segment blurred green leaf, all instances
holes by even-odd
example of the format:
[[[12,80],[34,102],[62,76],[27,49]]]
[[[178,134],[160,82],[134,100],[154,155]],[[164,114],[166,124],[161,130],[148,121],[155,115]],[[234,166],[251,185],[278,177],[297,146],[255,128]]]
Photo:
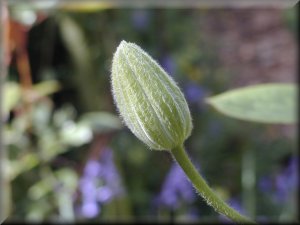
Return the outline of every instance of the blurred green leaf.
[[[51,116],[53,109],[53,104],[52,104],[48,101],[40,101],[36,103],[35,103],[32,108],[33,109],[31,113],[32,123],[33,128],[37,130],[35,131],[38,133],[43,133],[44,129],[48,129],[51,124],[50,125]]]
[[[72,17],[64,16],[58,16],[59,27],[61,32],[61,36],[64,43],[66,47],[70,54],[70,57],[73,62],[75,75],[74,80],[83,107],[89,111],[96,110],[100,109],[100,104],[95,104],[96,101],[100,103],[102,98],[99,94],[99,84],[95,80],[95,71],[96,71],[92,62],[93,61],[89,45],[83,29]]]
[[[74,121],[69,121],[65,123],[64,124],[60,132],[60,136],[63,142],[64,143],[68,145],[75,146],[79,146],[88,143],[92,138],[92,133],[91,129],[87,126],[83,124],[78,123],[77,125]]]
[[[31,169],[40,163],[38,158],[36,154],[32,153],[28,153],[22,157],[19,158],[14,160],[11,160],[9,165],[9,176],[10,180],[11,180],[15,179],[18,175]]]
[[[74,190],[76,189],[77,185],[78,177],[76,172],[71,169],[67,168],[63,168],[59,170],[55,173],[55,174],[58,179],[63,185],[63,186],[69,190],[75,191]]]
[[[72,120],[72,121],[76,119],[75,118],[77,114],[76,110],[75,110],[74,106],[73,106],[69,104],[65,104],[65,105],[61,107],[61,108],[54,111],[53,116],[53,124],[58,127],[60,127],[66,122]]]
[[[4,86],[4,106],[3,104],[4,115],[8,115],[6,114],[15,107],[19,101],[21,96],[21,92],[20,88],[18,84],[14,82],[6,82]]]
[[[40,199],[33,201],[29,202],[24,209],[26,212],[26,220],[31,222],[32,223],[38,223],[43,220],[45,220],[45,218],[51,211],[53,207],[50,203],[49,199],[45,198],[40,198]]]
[[[95,1],[97,2],[75,2],[61,3],[59,6],[59,8],[66,11],[77,12],[89,13],[90,12],[95,12],[107,9],[112,7],[114,4],[108,2],[104,2],[98,1],[100,2]]]
[[[91,128],[94,132],[100,133],[113,131],[114,130],[121,129],[123,126],[119,118],[115,115],[111,113],[107,112],[91,112],[83,115],[80,119],[79,123],[84,124]]]
[[[73,201],[74,192],[75,192],[78,183],[78,177],[76,173],[76,172],[71,169],[67,168],[63,168],[59,170],[55,173],[55,174],[58,179],[59,183],[63,185],[61,187],[60,185],[56,194],[56,198],[59,210],[60,215],[63,220],[72,221],[74,220]]]
[[[5,115],[11,111],[18,103],[22,97],[21,89],[18,83],[14,82],[6,82],[4,86],[4,106],[3,104],[4,115]],[[32,91],[38,94],[38,97],[41,97],[49,95],[53,93],[54,93],[60,89],[60,86],[58,82],[54,80],[50,80],[48,81],[44,81],[34,85],[33,86],[32,90],[29,90],[30,94]]]
[[[251,86],[237,89],[226,92],[207,99],[207,102],[220,112],[231,117],[249,121],[267,123],[295,123],[297,120],[296,112],[297,98],[297,88],[295,84],[281,84],[274,83],[270,84],[264,84]]]
[[[53,191],[53,182],[51,178],[47,177],[46,177],[41,180],[37,182],[29,188],[28,193],[30,198],[34,200],[36,200],[40,199],[52,191]]]
[[[52,80],[47,80],[34,85],[33,88],[33,90],[39,94],[41,96],[46,96],[54,93],[60,90],[61,87],[58,81]]]

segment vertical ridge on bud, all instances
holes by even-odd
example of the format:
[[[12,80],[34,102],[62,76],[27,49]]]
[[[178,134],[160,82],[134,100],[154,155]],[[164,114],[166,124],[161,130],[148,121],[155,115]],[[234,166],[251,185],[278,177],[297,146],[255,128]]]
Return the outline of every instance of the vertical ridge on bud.
[[[140,53],[142,57],[145,57],[145,60],[137,60],[136,63],[142,62],[146,62],[148,64],[149,68],[157,78],[159,83],[161,83],[164,89],[169,95],[171,99],[169,101],[173,101],[177,110],[177,111],[174,112],[179,114],[176,116],[181,118],[180,122],[181,128],[185,129],[184,130],[184,134],[188,136],[189,136],[191,131],[192,126],[191,119],[190,121],[186,121],[185,117],[190,117],[190,113],[187,104],[183,95],[180,90],[177,86],[176,84],[162,68],[145,52],[143,51],[138,51],[142,49],[136,45],[132,44],[133,49],[134,49],[139,53]],[[148,60],[152,63],[156,65],[158,66],[156,67],[151,67]],[[180,108],[177,102],[178,100],[181,104],[181,106],[185,106],[184,108]],[[164,76],[159,76],[160,72],[164,74]],[[173,95],[171,94],[169,93],[173,93]]]
[[[152,115],[156,118],[159,123],[160,123],[162,131],[165,134],[162,136],[167,137],[167,138],[170,142],[174,142],[176,137],[173,137],[169,134],[164,125],[163,122],[167,124],[168,125],[169,121],[162,117],[164,116],[162,112],[160,112],[161,110],[160,105],[157,106],[155,101],[153,101],[153,104],[149,104],[149,111],[152,111]],[[152,94],[152,92],[148,90],[147,90],[146,86],[141,84],[141,82],[143,82],[139,77],[139,76],[134,75],[139,73],[140,72],[135,70],[139,67],[135,66],[136,67],[132,66],[132,65],[126,55],[124,55],[124,57],[130,68],[132,72],[132,75],[136,81],[138,86],[141,88],[141,92],[142,92],[144,96],[146,101],[149,102],[153,100],[150,99],[155,99],[151,96],[148,96]],[[136,61],[133,61],[133,65],[135,62]]]
[[[112,78],[111,80],[114,99],[121,116],[128,127],[135,135],[152,149],[163,150],[169,150],[183,143],[186,138],[190,135],[192,128],[191,116],[186,102],[182,93],[177,85],[157,63],[145,52],[138,46],[132,43],[122,41],[114,54],[112,66]]]

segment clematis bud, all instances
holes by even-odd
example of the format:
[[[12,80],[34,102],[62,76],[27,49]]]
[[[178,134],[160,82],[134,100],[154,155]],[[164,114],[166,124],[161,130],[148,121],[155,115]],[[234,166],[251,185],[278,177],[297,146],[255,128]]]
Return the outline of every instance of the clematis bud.
[[[114,100],[121,116],[128,127],[137,137],[152,149],[159,150],[170,150],[183,144],[183,143],[190,134],[192,129],[192,124],[190,112],[186,101],[181,91],[174,81],[148,54],[135,44],[122,41],[118,47],[114,55],[112,65],[112,77],[111,81]]]

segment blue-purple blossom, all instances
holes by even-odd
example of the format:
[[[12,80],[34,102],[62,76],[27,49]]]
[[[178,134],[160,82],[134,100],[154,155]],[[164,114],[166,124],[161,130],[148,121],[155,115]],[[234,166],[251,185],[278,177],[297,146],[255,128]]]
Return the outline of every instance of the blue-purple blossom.
[[[237,198],[235,197],[230,198],[227,202],[228,204],[228,205],[240,213],[244,215],[246,214],[246,212],[244,208],[242,206],[241,201]],[[219,218],[222,222],[227,223],[232,223],[232,221],[223,215],[219,215]]]
[[[245,214],[245,211],[243,207],[242,206],[241,201],[237,198],[233,198],[235,197],[231,198],[227,201],[228,204],[237,211],[242,214]]]
[[[203,100],[206,96],[206,90],[202,87],[192,82],[190,82],[185,85],[184,86],[184,93],[186,98],[188,102],[193,103],[199,103],[203,101]]]
[[[265,192],[270,194],[274,201],[282,203],[288,201],[288,200],[290,196],[299,186],[299,180],[298,175],[299,177],[298,171],[299,159],[295,157],[291,157],[288,162],[287,166],[286,166],[275,176],[265,176],[260,179],[259,183],[259,187],[261,191]]]
[[[93,201],[85,201],[82,203],[81,212],[85,217],[89,218],[93,218],[97,216],[99,214],[100,210],[99,205],[98,207],[97,202]]]
[[[194,207],[190,207],[192,208],[189,208],[188,213],[187,211],[186,217],[188,221],[195,221],[199,219],[201,215],[198,209],[199,208]]]
[[[187,179],[181,167],[174,163],[171,168],[163,184],[162,189],[156,201],[157,204],[166,206],[172,209],[175,209],[179,207],[182,202],[188,203],[192,203],[195,199],[195,195],[196,195],[191,184]]]
[[[83,174],[79,182],[79,186],[82,197],[82,204],[79,211],[81,215],[87,218],[94,218],[100,213],[101,209],[101,204],[108,202],[112,199],[121,195],[124,193],[120,177],[114,163],[113,158],[112,151],[107,148],[102,151],[99,159],[95,160],[89,160],[86,165],[84,169]]]
[[[289,161],[287,166],[276,176],[275,181],[276,193],[276,197],[279,202],[288,200],[289,194],[295,190],[299,184],[298,181],[298,162],[299,164],[298,158],[295,158],[291,157]]]
[[[274,188],[273,182],[270,176],[265,176],[261,177],[258,183],[259,189],[264,192],[270,192],[268,191],[273,190],[273,186]]]
[[[171,55],[164,55],[159,61],[159,62],[162,67],[170,76],[174,76],[177,68],[175,67],[177,67],[176,63]]]
[[[148,10],[144,9],[137,9],[133,11],[131,19],[133,25],[136,29],[140,30],[144,30],[148,27],[150,20],[150,14]]]

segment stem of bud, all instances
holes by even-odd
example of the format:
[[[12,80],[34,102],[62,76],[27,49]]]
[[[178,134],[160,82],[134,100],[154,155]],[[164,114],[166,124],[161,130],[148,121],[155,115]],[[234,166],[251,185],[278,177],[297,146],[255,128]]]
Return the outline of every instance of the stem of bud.
[[[182,168],[192,184],[196,189],[199,194],[205,199],[205,201],[215,209],[215,211],[226,216],[236,223],[243,224],[256,224],[255,222],[240,214],[232,208],[216,195],[197,171],[185,151],[183,146],[179,146],[171,150],[171,153],[177,162]]]

